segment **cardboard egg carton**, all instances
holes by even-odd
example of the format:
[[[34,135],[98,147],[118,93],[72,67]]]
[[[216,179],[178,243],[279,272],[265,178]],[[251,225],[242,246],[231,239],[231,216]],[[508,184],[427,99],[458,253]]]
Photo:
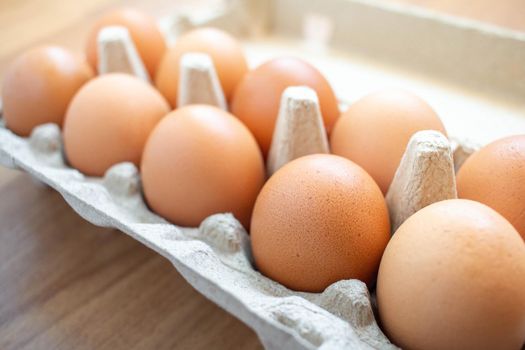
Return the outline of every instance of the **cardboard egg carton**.
[[[254,269],[248,234],[234,217],[227,213],[213,215],[205,219],[198,228],[186,228],[173,225],[150,211],[144,203],[141,192],[140,174],[132,163],[121,163],[110,168],[102,178],[87,177],[67,165],[64,155],[60,130],[55,124],[37,126],[29,138],[18,137],[4,127],[0,127],[0,164],[22,170],[58,191],[78,214],[95,225],[119,229],[169,259],[186,280],[201,293],[240,319],[255,331],[266,349],[395,349],[377,325],[374,314],[374,301],[365,284],[357,280],[345,280],[334,283],[322,293],[307,293],[292,291],[262,275]],[[444,20],[440,16],[386,5],[372,1],[342,0],[314,1],[298,4],[298,0],[232,0],[210,13],[200,12],[199,17],[181,13],[160,21],[171,40],[184,30],[203,25],[215,25],[247,38],[247,53],[252,63],[266,59],[266,52],[278,46],[263,43],[250,46],[250,41],[257,42],[257,36],[269,28],[268,18],[274,19],[272,34],[286,36],[301,30],[298,21],[304,18],[304,24],[311,23],[312,13],[318,16],[314,22],[330,28],[322,16],[333,19],[334,36],[320,35],[323,41],[311,46],[317,50],[324,45],[342,46],[344,34],[340,31],[350,25],[365,37],[373,38],[375,32],[364,22],[349,23],[340,14],[349,13],[351,17],[379,18],[382,26],[392,25],[393,41],[402,46],[400,32],[421,21],[429,28],[442,27],[468,41],[478,38],[480,29],[473,30],[461,21]],[[411,138],[386,197],[394,229],[410,215],[431,202],[456,197],[454,170],[486,139],[482,137],[468,143],[448,140],[445,136],[433,131],[421,131]],[[330,152],[315,92],[307,87],[289,87],[283,94],[267,165],[269,175],[291,160],[306,154]],[[226,104],[212,60],[204,54],[190,53],[181,59],[178,104],[207,103],[226,109]],[[151,81],[126,30],[114,27],[102,31],[99,37],[100,73],[126,72]],[[318,65],[335,87],[343,104],[350,102],[344,95],[360,95],[353,90],[361,81],[347,83],[348,90],[339,83],[338,74],[330,76],[330,66],[340,73],[338,62],[320,60]],[[505,48],[525,47],[525,38],[508,37],[497,31],[482,32],[484,40],[496,42],[501,52],[500,62],[509,59]],[[523,87],[498,81],[495,90],[515,93]],[[442,44],[445,51],[454,55],[458,41]],[[383,76],[391,76],[391,71],[379,66],[369,70]],[[375,56],[380,48],[377,38],[369,43],[368,47]],[[356,32],[347,33],[348,42],[363,42]],[[477,68],[463,67],[471,71],[470,80],[491,78],[476,76]],[[462,139],[475,131],[461,127],[462,135],[451,135]],[[460,106],[470,106],[468,97],[459,93]],[[293,18],[283,19],[284,12],[292,9],[295,14]],[[370,69],[366,64],[357,63],[359,70]],[[516,75],[525,74],[524,69],[513,71]],[[427,67],[434,68],[435,62],[427,61]],[[399,57],[391,53],[389,57],[395,62]],[[305,46],[298,44],[298,56]],[[525,118],[519,124],[525,132]],[[422,40],[428,32],[417,33]],[[432,96],[448,96],[445,91]],[[360,93],[368,92],[364,83]],[[316,61],[317,56],[305,53]]]
[[[265,277],[254,269],[250,249],[249,236],[239,222],[229,213],[212,215],[204,220],[198,228],[186,228],[173,225],[150,211],[145,204],[142,197],[139,171],[132,163],[120,163],[110,168],[102,178],[87,177],[67,165],[63,156],[61,133],[56,124],[45,124],[35,128],[28,139],[21,138],[4,128],[0,128],[0,165],[21,170],[58,191],[75,211],[86,220],[98,226],[115,228],[129,235],[170,260],[183,277],[200,292],[236,316],[255,330],[265,347],[269,349],[340,349],[344,348],[389,349],[395,348],[382,333],[375,321],[368,289],[363,282],[356,280],[345,280],[335,283],[319,294],[295,292]]]

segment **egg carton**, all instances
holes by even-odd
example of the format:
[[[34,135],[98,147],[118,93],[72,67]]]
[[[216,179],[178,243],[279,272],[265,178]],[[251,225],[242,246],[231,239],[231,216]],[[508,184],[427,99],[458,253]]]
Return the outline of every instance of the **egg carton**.
[[[249,236],[239,222],[230,213],[216,214],[205,219],[198,228],[177,227],[151,212],[144,203],[141,192],[140,175],[134,164],[125,162],[115,165],[101,178],[87,177],[66,165],[63,154],[61,132],[57,124],[46,124],[35,128],[29,139],[18,137],[6,128],[0,128],[0,165],[22,170],[58,191],[75,211],[86,220],[98,226],[115,228],[131,236],[170,260],[187,281],[203,294],[236,316],[254,329],[267,349],[396,349],[381,332],[375,320],[369,292],[365,284],[358,280],[345,280],[334,283],[322,293],[310,293],[294,292],[263,276],[254,269],[250,249]],[[417,173],[398,171],[396,177],[400,186],[406,181],[415,178],[417,184],[433,180],[436,168],[453,173],[452,158],[445,137],[436,132],[420,132],[413,137],[403,161],[408,164],[415,159],[426,166]],[[300,107],[293,113],[280,115],[291,121],[308,113],[308,105],[301,105],[303,99],[311,97],[311,91],[294,88],[286,92],[306,92],[298,97],[283,95],[284,109],[298,102]],[[405,214],[417,208],[407,206],[399,211]],[[420,192],[413,196],[419,204]],[[321,123],[320,115],[316,114],[316,120]],[[405,202],[399,201],[400,206],[405,206]],[[395,204],[396,193],[392,197]]]
[[[334,283],[321,293],[307,293],[292,291],[260,274],[253,266],[248,233],[230,213],[211,215],[196,228],[177,227],[151,212],[142,199],[139,171],[132,163],[121,163],[110,168],[102,178],[88,177],[69,167],[64,157],[60,130],[55,124],[36,127],[29,138],[18,137],[4,127],[0,127],[0,165],[21,170],[58,191],[78,214],[95,225],[115,228],[131,236],[170,260],[183,277],[202,294],[244,322],[256,332],[266,349],[395,349],[376,324],[374,313],[374,301],[365,284],[357,280],[345,280]],[[500,49],[499,56],[491,52],[488,59],[503,63],[525,53],[515,49],[525,48],[525,39],[496,30],[419,11],[370,1],[338,0],[301,2],[297,0],[263,1],[237,1],[229,1],[209,13],[179,14],[162,19],[161,24],[171,39],[187,29],[204,25],[213,25],[254,40],[270,26],[268,19],[273,18],[272,33],[281,36],[299,36],[299,32],[315,37],[305,50],[304,42],[296,47],[314,61],[318,58],[308,50],[322,51],[326,45],[343,46],[360,42],[375,55],[381,48],[377,34],[366,20],[374,19],[391,32],[395,43],[402,45],[409,27],[419,23],[452,39],[443,44],[447,54],[456,54],[461,44],[475,40],[470,46],[474,51],[482,49],[482,43],[490,42]],[[394,229],[411,214],[430,203],[456,196],[454,171],[483,141],[509,131],[492,128],[472,142],[451,142],[438,132],[422,131],[411,138],[386,197]],[[283,94],[267,166],[269,175],[290,160],[306,154],[329,152],[316,93],[305,87],[290,87]],[[204,54],[191,53],[182,58],[178,104],[205,103],[226,109],[226,103],[211,59]],[[127,30],[118,27],[105,29],[99,36],[99,72],[123,71],[150,81]],[[478,74],[479,67],[462,67],[470,74],[460,76],[463,86],[493,82],[488,88],[511,97],[525,90],[521,83],[506,81],[511,76],[525,79],[524,58],[513,72]],[[368,88],[365,83],[356,94],[351,84],[341,87],[336,74],[330,74],[329,66],[340,73],[338,62],[323,61],[317,66],[323,70],[338,92],[358,96]],[[266,59],[267,45],[263,42],[258,50],[247,41],[248,54],[252,64]],[[391,77],[396,76],[383,67],[370,68],[361,62],[355,65],[356,69]],[[506,127],[525,131],[525,122],[520,116]],[[467,108],[473,106],[467,95],[460,94],[454,101]],[[393,62],[406,53],[385,45]],[[442,69],[438,72],[456,79],[457,69]],[[434,68],[437,63],[427,57],[425,69]],[[441,89],[430,97],[450,97]],[[464,134],[471,135],[474,128],[467,129],[459,122]],[[489,111],[501,112],[498,106],[490,105]],[[478,110],[488,105],[475,100]],[[351,103],[339,94],[342,104]],[[370,38],[368,45],[359,35]],[[422,39],[428,31],[416,34]],[[290,9],[297,15],[290,19]],[[275,49],[271,55],[283,52]],[[510,59],[508,50],[515,53]],[[352,28],[352,33],[341,33]],[[430,50],[431,44],[423,47]]]

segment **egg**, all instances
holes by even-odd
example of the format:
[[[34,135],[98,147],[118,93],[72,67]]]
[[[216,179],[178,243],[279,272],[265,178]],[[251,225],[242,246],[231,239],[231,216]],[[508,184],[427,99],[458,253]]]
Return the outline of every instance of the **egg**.
[[[181,56],[187,53],[195,52],[208,54],[212,60],[225,96],[228,101],[230,99],[235,87],[247,71],[248,67],[241,45],[237,40],[227,33],[218,29],[210,28],[201,28],[190,31],[178,38],[174,46],[166,53],[162,59],[155,81],[157,87],[174,108],[176,106],[179,80]]]
[[[166,46],[164,38],[158,27],[155,19],[147,14],[134,8],[124,7],[103,14],[94,24],[88,36],[85,49],[87,58],[93,69],[97,70],[98,54],[98,47],[97,40],[99,31],[106,26],[122,26],[127,28],[138,52],[150,76],[154,77],[159,63],[163,55],[166,50]]]
[[[329,132],[339,115],[339,110],[336,97],[329,83],[319,71],[307,62],[296,58],[288,57],[283,57],[270,60],[251,71],[242,79],[235,91],[231,106],[232,113],[245,123],[255,136],[264,154],[267,155],[270,146],[277,117],[282,93],[288,86],[307,86],[315,90],[319,99],[321,112],[327,132]]]
[[[525,135],[515,135],[498,140],[489,144],[470,156],[461,167],[457,175],[457,181],[458,197],[478,201],[487,205],[499,212],[514,226],[525,241]]]
[[[487,206],[470,200],[454,199],[435,203],[417,212],[404,222],[394,234],[385,251],[380,266],[376,290],[380,318],[387,334],[394,343],[404,349],[520,349],[525,340],[525,246],[519,234],[507,220]]]
[[[142,160],[141,172],[144,194],[150,209],[177,225],[197,227],[204,218],[215,213],[230,212],[248,229],[252,210],[256,197],[263,184],[265,176],[263,160],[255,140],[247,128],[231,114],[216,107],[204,105],[191,105],[174,110],[160,122],[147,141]]]
[[[33,128],[41,124],[50,123],[62,125],[66,110],[73,96],[93,75],[92,70],[82,57],[60,47],[54,46],[42,46],[28,51],[19,56],[6,70],[2,91],[3,115],[7,127],[15,133],[22,136],[29,136]]]
[[[316,154],[295,159],[278,170],[266,183],[258,197],[254,209],[251,225],[251,244],[256,266],[263,274],[293,290],[312,292],[320,292],[334,282],[345,279],[359,279],[370,285],[374,283],[381,256],[390,236],[389,216],[384,198],[376,183],[364,170],[349,160],[338,156],[323,154]]]
[[[439,117],[427,103],[418,97],[402,90],[389,89],[380,91],[367,95],[351,105],[341,116],[334,127],[330,140],[331,149],[333,153],[348,158],[364,168],[374,179],[379,185],[383,193],[387,192],[411,136],[416,132],[422,130],[437,130],[446,135],[445,129]]]
[[[108,168],[117,163],[127,161],[139,166],[143,148],[149,134],[157,123],[169,112],[169,105],[160,94],[149,84],[131,75],[119,73],[113,73],[97,77],[81,88],[72,100],[66,115],[63,134],[66,157],[71,165],[87,175],[102,176]]]

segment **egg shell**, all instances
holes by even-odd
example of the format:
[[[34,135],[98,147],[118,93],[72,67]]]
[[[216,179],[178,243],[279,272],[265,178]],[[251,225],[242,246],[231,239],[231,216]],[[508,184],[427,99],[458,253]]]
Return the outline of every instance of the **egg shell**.
[[[127,28],[138,52],[150,76],[154,77],[160,61],[166,50],[166,46],[164,38],[158,27],[155,19],[147,14],[134,8],[124,7],[105,13],[93,26],[88,36],[86,44],[86,55],[89,62],[93,69],[97,71],[98,51],[97,39],[99,31],[104,27],[118,25]]]
[[[143,148],[149,134],[157,123],[169,112],[169,106],[162,96],[149,84],[131,75],[119,73],[101,75],[92,80],[81,89],[73,99],[68,109],[64,125],[64,144],[66,156],[71,165],[87,175],[102,176],[108,168],[117,163],[127,161],[139,166]]]
[[[525,340],[525,251],[525,245],[516,230],[499,214],[484,204],[468,200],[454,199],[435,203],[415,213],[395,232],[384,253],[380,266],[377,285],[377,298],[380,316],[384,329],[391,340],[397,345],[405,349],[520,349]]]
[[[143,154],[141,171],[144,193],[147,203],[156,213],[178,225],[196,227],[207,217],[215,213],[231,212],[248,229],[252,210],[257,195],[264,182],[265,176],[263,160],[255,140],[249,131],[240,121],[230,114],[216,107],[204,105],[190,105],[173,111],[161,121],[149,138]]]
[[[17,58],[7,69],[2,89],[3,115],[7,127],[18,135],[28,136],[34,127],[46,123],[54,123],[61,126],[68,106],[73,96],[93,75],[93,71],[83,58],[63,48],[55,46],[44,46],[29,50]]]
[[[235,91],[231,105],[231,110],[252,132],[256,138],[265,156],[269,151],[276,122],[282,93],[288,86],[306,86],[312,88],[318,94],[321,112],[327,133],[329,132],[339,115],[339,110],[336,97],[329,83],[317,69],[305,61],[291,57],[283,57],[270,60],[251,71],[242,79]]]
[[[441,131],[446,137],[446,131],[439,117],[427,103],[418,97],[402,90],[389,89],[372,93],[360,99],[351,105],[341,116],[337,122],[330,137],[330,145],[333,153],[348,158],[364,168],[374,179],[379,185],[383,193],[387,192],[410,138],[415,132],[423,130],[432,130]]]
[[[317,154],[302,157],[292,161],[281,168],[268,180],[258,197],[254,209],[251,227],[251,237],[252,249],[257,268],[265,275],[294,290],[313,292],[320,292],[334,282],[345,279],[359,279],[371,286],[374,282],[382,253],[390,237],[390,228],[388,212],[384,198],[376,183],[363,169],[346,159],[338,156]]]
[[[461,167],[457,175],[458,197],[467,199],[476,200],[489,206],[505,217],[518,230],[525,241],[525,135],[516,135],[497,140],[487,145],[470,156]]]
[[[207,54],[211,57],[225,96],[228,101],[231,98],[234,88],[248,70],[247,63],[240,43],[233,37],[227,33],[218,29],[212,28],[201,28],[189,32],[178,38],[174,46],[168,50],[162,59],[155,81],[157,87],[174,108],[176,106],[177,100],[180,70],[180,61],[183,54],[195,52]]]

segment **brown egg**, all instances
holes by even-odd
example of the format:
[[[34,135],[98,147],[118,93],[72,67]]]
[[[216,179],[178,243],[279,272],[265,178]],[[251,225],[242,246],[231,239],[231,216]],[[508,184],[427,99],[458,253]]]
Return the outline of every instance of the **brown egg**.
[[[331,149],[333,153],[348,158],[364,168],[374,179],[379,185],[384,194],[386,194],[410,138],[416,132],[422,130],[437,130],[446,135],[445,129],[440,119],[430,106],[418,97],[410,93],[400,90],[384,90],[367,95],[351,105],[347,111],[343,113],[334,127],[330,140]]]
[[[135,9],[126,7],[111,11],[104,14],[93,26],[88,37],[86,47],[86,56],[93,69],[97,70],[98,54],[98,50],[97,39],[99,31],[104,27],[118,25],[127,28],[141,58],[150,76],[154,77],[159,63],[166,49],[166,45],[162,34],[158,28],[155,18],[154,18],[143,12]]]
[[[390,236],[389,216],[383,195],[375,182],[363,169],[347,159],[332,155],[319,155],[301,157],[292,161],[280,169],[268,180],[258,197],[254,209],[251,226],[251,237],[252,249],[257,268],[265,275],[291,289],[312,292],[321,292],[332,283],[344,279],[359,279],[370,285],[374,283],[381,256]]]
[[[141,170],[145,198],[153,211],[176,224],[184,226],[197,226],[208,216],[216,213],[231,212],[248,229],[252,210],[256,197],[264,181],[264,164],[255,140],[247,128],[232,115],[218,108],[204,105],[190,105],[173,111],[160,122],[149,138],[144,151]]]
[[[126,74],[115,73],[101,76],[92,80],[81,89],[73,99],[68,109],[64,125],[64,143],[66,156],[71,165],[87,175],[102,176],[109,167],[120,162],[128,161],[139,165],[143,148],[149,134],[154,127],[169,111],[169,106],[162,96],[149,84],[133,76]]]
[[[232,113],[245,123],[255,136],[265,156],[268,152],[272,139],[274,127],[277,117],[282,92],[288,87],[302,85],[307,86],[315,90],[319,98],[321,112],[328,133],[339,116],[337,99],[330,85],[318,70],[306,62],[296,58],[286,57],[270,60],[247,74],[239,84],[234,95],[231,106]]]
[[[227,100],[231,98],[234,88],[248,70],[248,68],[242,48],[238,41],[226,32],[212,28],[200,28],[189,32],[178,38],[174,46],[164,56],[161,62],[156,78],[156,86],[171,104],[174,108],[176,106],[180,67],[179,63],[182,55],[191,52],[197,52],[209,54],[213,62],[224,93]]]
[[[525,135],[518,135],[504,138],[491,143],[469,157],[460,169],[457,176],[458,197],[478,201],[491,207],[505,217],[518,230],[525,241]]]
[[[68,104],[77,90],[93,76],[93,72],[83,58],[63,48],[54,46],[46,46],[36,48],[26,52],[17,58],[8,68],[6,72],[2,90],[3,114],[7,127],[17,134],[28,137],[34,127],[46,123],[55,123],[61,126],[63,121]]]
[[[520,349],[525,340],[525,245],[516,230],[499,214],[485,205],[473,201],[456,199],[434,203],[411,216],[396,232],[385,250],[380,266],[377,285],[377,298],[380,317],[387,334],[394,343],[404,349]]]

